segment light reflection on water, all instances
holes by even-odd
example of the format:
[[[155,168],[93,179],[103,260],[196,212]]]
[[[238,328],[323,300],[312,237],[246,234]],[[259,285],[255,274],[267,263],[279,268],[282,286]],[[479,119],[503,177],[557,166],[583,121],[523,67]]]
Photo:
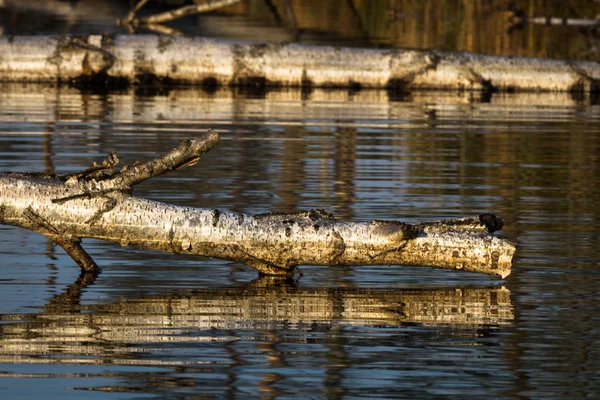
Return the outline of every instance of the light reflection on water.
[[[520,397],[585,397],[597,392],[599,375],[597,296],[599,199],[600,109],[591,99],[575,99],[567,94],[493,95],[487,103],[473,93],[421,92],[398,99],[385,92],[271,92],[246,96],[236,90],[175,90],[146,97],[130,91],[102,95],[81,93],[75,89],[9,85],[0,92],[0,171],[37,171],[76,172],[116,150],[123,163],[151,157],[210,127],[219,131],[224,142],[194,167],[152,180],[135,189],[138,196],[195,207],[211,207],[252,213],[324,208],[344,219],[401,219],[409,221],[467,216],[491,210],[506,219],[505,233],[520,243],[512,275],[503,281],[475,274],[407,267],[303,268],[305,276],[296,283],[256,280],[256,273],[240,264],[141,251],[93,241],[83,244],[105,270],[94,283],[79,275],[71,260],[40,236],[14,228],[0,226],[0,394],[10,396],[24,392],[59,398],[75,393],[66,388],[85,389],[98,398],[113,391],[173,397],[196,394],[287,396],[331,396],[425,397],[459,395]]]

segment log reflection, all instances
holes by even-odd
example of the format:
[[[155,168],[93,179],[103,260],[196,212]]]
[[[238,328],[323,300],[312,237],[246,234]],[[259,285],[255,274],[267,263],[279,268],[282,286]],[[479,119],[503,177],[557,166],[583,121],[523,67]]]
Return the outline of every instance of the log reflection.
[[[476,328],[487,325],[507,324],[513,320],[513,309],[508,288],[380,289],[344,288],[307,288],[295,283],[272,278],[261,278],[243,287],[215,289],[175,290],[166,295],[143,296],[99,304],[80,301],[82,293],[95,279],[94,275],[85,274],[50,301],[40,314],[24,314],[0,315],[0,362],[34,363],[79,363],[100,364],[106,362],[125,365],[175,365],[178,361],[141,358],[136,354],[147,351],[147,344],[217,341],[228,342],[240,338],[228,336],[228,330],[270,331],[280,329],[303,331],[317,331],[346,326],[402,326],[408,324],[436,325],[441,328],[466,327]]]

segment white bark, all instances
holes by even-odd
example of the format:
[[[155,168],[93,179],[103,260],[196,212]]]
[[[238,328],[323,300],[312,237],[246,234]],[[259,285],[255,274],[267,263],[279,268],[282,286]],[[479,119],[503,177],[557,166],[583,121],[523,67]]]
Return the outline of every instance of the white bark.
[[[159,80],[215,86],[219,85],[278,86],[311,88],[318,87],[382,88],[398,91],[429,88],[446,89],[548,91],[600,91],[600,63],[592,62],[481,55],[461,52],[445,52],[429,50],[392,50],[322,47],[294,44],[231,42],[202,38],[156,36],[152,35],[121,35],[111,36],[91,35],[86,37],[40,36],[0,37],[0,81],[97,81],[103,83],[107,80],[126,83],[150,80]]]
[[[377,221],[354,223],[337,221],[327,212],[316,210],[291,214],[248,215],[209,209],[197,209],[166,204],[131,196],[132,186],[144,180],[195,163],[200,156],[218,143],[217,133],[210,132],[199,140],[182,142],[178,147],[154,160],[116,171],[117,157],[113,155],[102,165],[68,177],[59,177],[31,174],[0,174],[0,223],[32,229],[53,239],[73,257],[83,269],[92,270],[98,268],[79,244],[79,238],[89,237],[143,248],[228,259],[244,263],[265,274],[291,274],[297,265],[420,265],[494,274],[506,277],[509,273],[516,245],[489,233],[502,228],[502,221],[489,214],[457,220],[411,225],[395,221]]]

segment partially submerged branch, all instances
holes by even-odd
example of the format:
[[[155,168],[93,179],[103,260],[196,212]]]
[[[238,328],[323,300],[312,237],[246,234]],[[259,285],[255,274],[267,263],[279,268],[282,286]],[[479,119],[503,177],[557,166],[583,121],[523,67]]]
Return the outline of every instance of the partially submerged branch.
[[[212,87],[223,85],[294,87],[309,89],[317,87],[384,88],[397,92],[415,89],[450,89],[524,91],[568,91],[583,92],[600,90],[600,64],[595,62],[492,56],[459,52],[445,52],[432,50],[366,49],[272,43],[229,42],[197,37],[171,37],[151,35],[117,35],[113,36],[91,35],[86,37],[38,36],[0,37],[0,80],[7,81],[102,82],[132,83],[148,81],[161,81],[196,84]]]
[[[88,253],[83,249],[79,238],[73,236],[67,232],[62,232],[53,227],[53,225],[38,214],[29,207],[23,212],[24,218],[22,227],[28,229],[35,231],[47,237],[52,240],[58,245],[63,248],[68,255],[77,263],[84,272],[93,273],[97,273],[99,270],[98,266]]]
[[[243,263],[265,274],[290,275],[298,265],[420,265],[494,274],[504,277],[509,274],[515,247],[514,243],[491,234],[502,228],[502,221],[489,213],[478,217],[411,225],[397,221],[339,222],[329,213],[319,210],[287,214],[272,214],[248,215],[217,210],[181,207],[133,197],[133,186],[152,177],[195,164],[203,154],[219,143],[218,135],[212,130],[200,139],[182,141],[175,149],[153,160],[116,170],[117,158],[114,154],[103,164],[66,177],[38,174],[0,174],[0,223],[31,229],[48,237],[64,248],[83,269],[95,270],[95,264],[79,244],[79,238],[90,237],[149,249],[227,259]]]

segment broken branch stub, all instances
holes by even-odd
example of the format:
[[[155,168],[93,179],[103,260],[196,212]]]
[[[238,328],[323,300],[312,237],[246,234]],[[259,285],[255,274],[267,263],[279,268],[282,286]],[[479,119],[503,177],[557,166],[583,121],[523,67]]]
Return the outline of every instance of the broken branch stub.
[[[353,266],[368,265],[418,265],[485,273],[506,277],[510,272],[515,243],[491,234],[502,227],[502,220],[489,213],[477,217],[418,224],[408,224],[396,221],[344,222],[321,210],[294,213],[249,215],[210,209],[198,209],[167,204],[135,197],[131,194],[133,186],[147,179],[193,164],[220,141],[215,131],[210,131],[200,139],[182,141],[177,147],[158,158],[116,171],[116,156],[104,164],[67,177],[38,174],[0,173],[0,223],[31,229],[48,237],[64,248],[83,269],[95,270],[95,263],[79,244],[79,238],[89,237],[147,249],[220,258],[241,262],[264,274],[289,275],[299,265]]]

